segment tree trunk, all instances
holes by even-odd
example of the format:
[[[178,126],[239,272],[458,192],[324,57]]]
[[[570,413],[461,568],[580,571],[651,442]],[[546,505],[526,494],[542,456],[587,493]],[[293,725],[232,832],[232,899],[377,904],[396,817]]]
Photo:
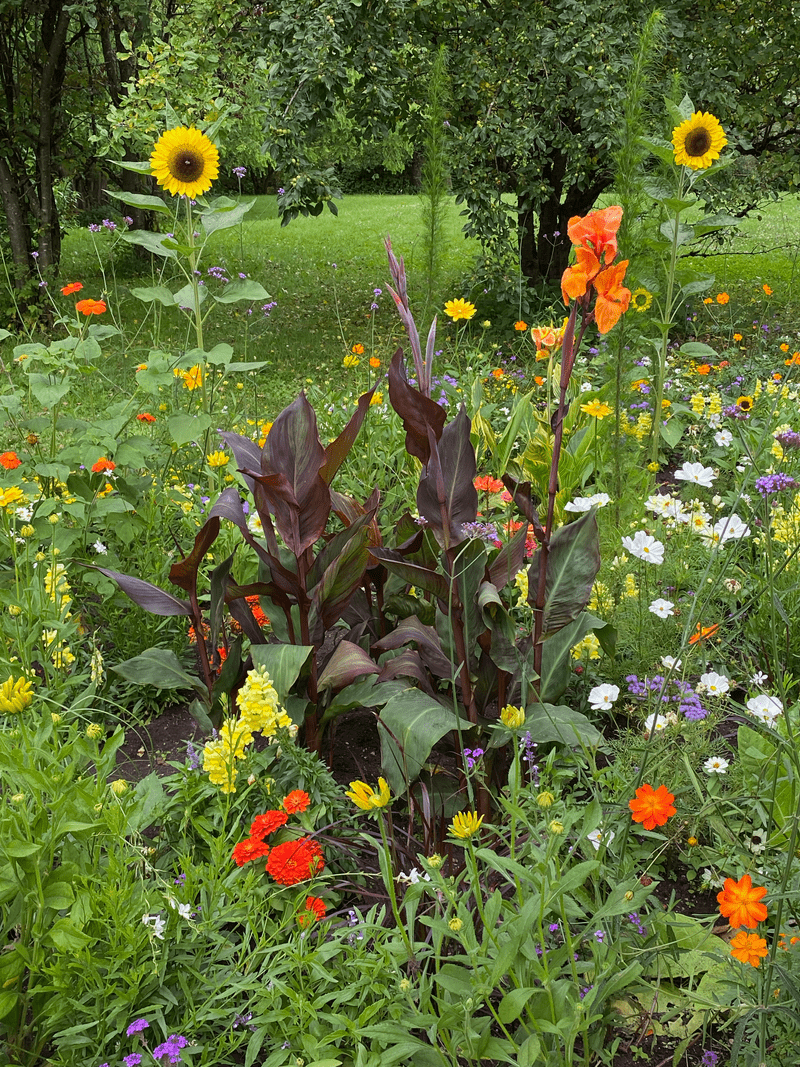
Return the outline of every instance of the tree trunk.
[[[16,187],[13,176],[4,157],[0,154],[0,197],[5,215],[13,263],[13,283],[16,288],[23,288],[32,271],[31,246],[31,235],[25,211]]]
[[[66,65],[66,39],[71,13],[57,0],[52,0],[50,7],[42,22],[42,44],[47,54],[41,71],[39,128],[36,155],[37,159],[39,232],[38,248],[40,268],[44,274],[56,270],[60,257],[61,240],[58,214],[53,191],[53,156],[55,119],[59,106]]]

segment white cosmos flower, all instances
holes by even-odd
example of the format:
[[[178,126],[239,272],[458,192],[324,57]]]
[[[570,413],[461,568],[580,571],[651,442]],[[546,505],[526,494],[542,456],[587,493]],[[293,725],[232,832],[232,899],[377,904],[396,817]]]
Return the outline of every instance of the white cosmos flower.
[[[662,598],[658,598],[649,604],[649,611],[663,620],[675,614],[674,607],[674,603],[668,600]]]
[[[142,923],[148,926],[152,925],[153,929],[153,933],[156,938],[163,940],[166,923],[164,919],[159,914],[153,915],[146,914],[142,916]]]
[[[758,687],[762,687],[768,681],[768,677],[763,671],[756,671],[749,680],[751,684]]]
[[[644,505],[646,509],[651,511],[658,516],[666,516],[672,502],[672,497],[668,494],[653,493],[646,501]]]
[[[714,533],[719,535],[719,543],[724,544],[730,540],[737,540],[749,536],[751,531],[748,525],[734,512],[729,516],[719,520],[714,524],[713,529]]]
[[[698,692],[706,692],[712,696],[721,696],[728,692],[730,688],[730,682],[728,678],[715,672],[708,672],[701,675],[698,688]]]
[[[725,774],[729,766],[729,761],[721,757],[713,756],[706,760],[703,767],[707,774]]]
[[[635,557],[654,564],[662,564],[664,559],[664,544],[648,534],[643,529],[635,533],[634,537],[622,537],[622,544]]]
[[[707,467],[698,462],[685,462],[682,467],[676,470],[674,476],[678,480],[682,480],[707,488],[711,487],[716,477],[713,468]]]
[[[588,511],[595,505],[602,507],[607,505],[610,501],[610,496],[605,493],[597,493],[589,497],[578,497],[564,506],[564,511],[575,512],[584,512]]]
[[[719,446],[724,448],[729,446],[733,440],[733,435],[728,429],[723,429],[714,434],[715,443]]]
[[[608,683],[604,683],[591,689],[588,698],[592,710],[610,710],[614,702],[618,699],[620,691],[619,687]]]
[[[667,670],[674,671],[680,670],[682,666],[682,662],[680,659],[667,655],[661,657],[661,663]]]
[[[657,713],[653,713],[645,720],[644,727],[644,733],[646,737],[651,737],[654,733],[659,733],[666,729],[669,725],[669,720],[664,716]]]
[[[747,709],[755,718],[771,727],[777,719],[783,712],[783,706],[781,701],[776,697],[771,696],[767,694],[760,694],[749,699],[746,705]]]
[[[597,829],[587,834],[587,838],[592,844],[596,852],[600,849],[601,844],[609,845],[616,835],[612,830],[603,831]]]

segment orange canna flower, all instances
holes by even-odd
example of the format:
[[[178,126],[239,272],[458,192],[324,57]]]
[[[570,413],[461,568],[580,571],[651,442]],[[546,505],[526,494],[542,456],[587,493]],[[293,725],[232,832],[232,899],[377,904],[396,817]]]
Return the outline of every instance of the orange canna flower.
[[[550,327],[535,327],[531,329],[531,337],[538,349],[552,347],[556,342],[556,335],[554,329]]]
[[[576,299],[583,296],[586,292],[588,287],[601,270],[601,265],[599,259],[590,249],[579,247],[576,253],[576,264],[566,269],[563,274],[561,283],[562,295],[565,304],[569,304],[570,299]]]
[[[107,306],[104,301],[96,301],[92,299],[84,299],[76,303],[76,310],[85,316],[98,315],[103,313],[107,310]]]
[[[503,491],[505,487],[502,481],[487,475],[478,477],[474,480],[474,487],[479,491],[484,491],[490,493],[499,493]]]
[[[689,637],[689,644],[695,644],[701,641],[709,638],[715,635],[719,629],[719,624],[713,624],[704,628],[699,624],[698,624],[695,632]]]
[[[719,910],[722,916],[726,918],[732,927],[756,927],[759,922],[766,920],[768,912],[766,906],[760,902],[767,892],[766,887],[753,887],[750,875],[746,874],[738,882],[729,877],[725,880],[723,890],[718,893]]]
[[[595,305],[595,320],[600,334],[608,333],[618,321],[621,316],[628,308],[632,292],[622,284],[629,261],[625,260],[601,272],[594,280],[594,284],[597,294]]]
[[[641,823],[644,829],[651,830],[666,823],[669,817],[676,814],[676,810],[672,804],[674,797],[662,784],[655,791],[649,784],[645,784],[636,790],[635,798],[630,800],[628,805],[632,812],[632,821]]]
[[[767,941],[756,934],[750,934],[740,931],[731,941],[731,955],[743,963],[748,963],[754,967],[759,967],[761,959],[768,956]]]
[[[61,291],[63,295],[67,296],[80,291],[83,287],[82,283],[78,282],[74,282],[62,287]]]
[[[612,263],[617,253],[617,234],[623,213],[623,209],[617,205],[588,214],[583,218],[576,216],[569,220],[567,230],[573,244],[593,251],[598,260],[604,255],[606,267]]]

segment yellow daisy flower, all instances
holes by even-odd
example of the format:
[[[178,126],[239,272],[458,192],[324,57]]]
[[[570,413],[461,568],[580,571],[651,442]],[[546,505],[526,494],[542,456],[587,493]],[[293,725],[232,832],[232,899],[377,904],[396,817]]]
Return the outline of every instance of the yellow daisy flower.
[[[462,319],[466,321],[472,319],[476,312],[476,307],[471,303],[460,298],[459,299],[448,301],[444,306],[444,312],[454,321],[458,321]]]

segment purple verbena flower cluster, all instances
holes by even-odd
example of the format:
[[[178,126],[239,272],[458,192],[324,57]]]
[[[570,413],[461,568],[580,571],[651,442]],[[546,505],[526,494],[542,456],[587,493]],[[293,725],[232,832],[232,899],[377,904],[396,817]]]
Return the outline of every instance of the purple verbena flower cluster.
[[[642,925],[638,912],[633,912],[628,915],[629,920],[636,928],[638,934],[644,936],[647,932],[646,927]]]
[[[465,537],[479,539],[488,544],[494,544],[498,539],[497,529],[494,524],[490,523],[471,522],[461,524],[461,532]]]
[[[775,435],[775,440],[785,449],[800,449],[800,433],[791,430],[784,431]]]
[[[655,675],[650,678],[639,679],[637,675],[633,674],[626,677],[628,692],[642,703],[652,698],[663,704],[676,704],[678,712],[691,721],[698,721],[704,719],[708,712],[702,705],[699,697],[688,682],[672,677],[668,683],[662,675]]]
[[[771,495],[787,489],[791,489],[797,487],[798,483],[793,477],[783,472],[777,472],[756,479],[755,484],[755,488],[764,499]]]
[[[467,768],[469,771],[473,770],[477,762],[484,754],[484,750],[480,748],[476,748],[474,749],[464,749],[464,756],[467,764]]]
[[[188,1044],[187,1039],[181,1035],[174,1034],[169,1036],[165,1042],[155,1048],[152,1053],[154,1059],[157,1061],[165,1057],[169,1057],[169,1064],[175,1064],[183,1062],[179,1051]]]
[[[218,280],[224,284],[228,284],[230,280],[226,275],[224,268],[216,266],[212,266],[207,269],[207,274]]]

